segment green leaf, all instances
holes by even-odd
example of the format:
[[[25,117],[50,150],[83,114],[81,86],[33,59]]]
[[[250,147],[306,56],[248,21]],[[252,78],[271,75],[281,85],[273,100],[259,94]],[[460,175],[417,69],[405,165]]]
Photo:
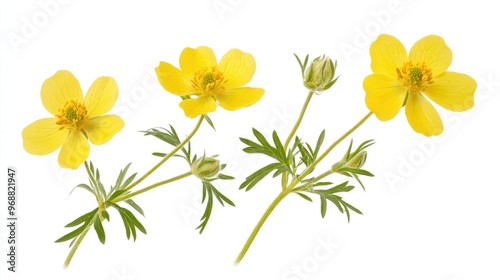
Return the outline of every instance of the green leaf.
[[[286,166],[282,165],[281,166],[277,168],[275,172],[272,176],[274,178],[278,176],[287,171],[288,171],[288,168]]]
[[[253,133],[257,139],[262,145],[265,148],[273,154],[275,155],[277,154],[276,149],[272,147],[263,135],[263,134],[258,131],[258,130],[254,128],[252,129]]]
[[[178,146],[181,142],[177,133],[172,125],[168,125],[170,129],[162,128],[151,128],[146,131],[142,131],[145,136],[153,136],[165,142],[174,147]],[[184,146],[180,151],[184,154],[182,155],[176,155],[174,156],[185,158],[188,163],[192,163],[190,156],[191,149],[190,148],[190,141],[187,144],[187,150]],[[163,153],[156,152],[152,155],[164,157],[167,154]],[[207,118],[207,116],[204,117]]]
[[[93,218],[97,212],[99,208],[95,208],[95,209],[89,212],[84,214],[73,221],[67,224],[65,227],[73,227],[85,222],[89,223]]]
[[[340,204],[341,202],[345,210],[348,221],[349,223],[350,221],[350,215],[349,208],[357,213],[362,215],[362,212],[353,206],[342,200],[340,200]]]
[[[135,203],[132,199],[127,199],[129,200],[125,200],[125,203],[129,204],[129,205],[143,216],[145,216],[143,211],[141,207]]]
[[[348,149],[345,154],[343,158],[344,161],[347,161],[353,157],[350,156],[353,142],[353,139],[351,139]]]
[[[348,186],[348,181],[346,181],[344,182],[326,190],[320,191],[327,194],[331,194],[341,192],[347,192],[346,190]],[[351,190],[352,188],[348,189]]]
[[[303,144],[299,142],[297,148],[298,146],[299,151],[301,155],[301,161],[307,166],[309,166],[313,161],[313,157],[311,153],[305,148]]]
[[[126,232],[126,236],[129,241],[130,239],[131,231],[131,227],[128,220],[124,214],[119,211],[119,213],[121,217],[124,224],[124,225]],[[135,239],[135,234],[134,236],[134,241]]]
[[[97,215],[98,208],[95,208],[95,209],[89,212],[84,214],[71,222],[64,227],[73,227],[82,224],[81,226],[67,234],[63,236],[54,242],[58,243],[70,240],[74,238],[83,232],[92,221]]]
[[[244,148],[243,151],[247,153],[260,153],[266,155],[275,159],[277,159],[274,153],[263,146],[259,145],[259,144],[245,138],[240,138],[240,141],[247,145],[249,147]]]
[[[96,232],[100,242],[103,244],[105,244],[105,232],[101,222],[98,216],[96,216],[96,218],[94,220],[94,228]]]
[[[88,224],[86,223],[80,227],[69,233],[56,240],[55,243],[58,243],[67,241],[79,235],[84,231]]]
[[[222,202],[225,202],[230,205],[234,207],[235,205],[230,199],[225,196],[220,192],[211,184],[210,183],[213,193],[218,200],[221,205],[224,206],[224,203]]]
[[[363,169],[354,168],[346,167],[344,166],[337,171],[340,172],[347,172],[353,174],[363,175],[366,176],[373,177],[374,175],[368,171]]]
[[[120,187],[127,172],[131,164],[132,163],[130,163],[126,165],[126,167],[122,170],[120,170],[119,176],[117,178],[115,185],[116,188],[120,188]]]
[[[160,157],[165,157],[167,154],[166,153],[154,152],[153,151],[152,155]]]
[[[356,180],[361,186],[366,193],[365,185],[364,187],[364,185],[356,174],[353,174],[353,176]]]
[[[268,165],[267,165],[260,169],[256,171],[252,174],[248,176],[244,182],[240,185],[239,189],[244,189],[248,191],[254,187],[254,186],[271,172],[274,170],[278,169],[283,164],[279,163],[272,163]]]
[[[326,133],[324,129],[320,134],[317,141],[315,149],[313,153],[313,156],[314,160],[316,159],[319,153],[321,145],[323,144]]]
[[[324,218],[326,214],[327,206],[327,200],[333,203],[341,213],[345,213],[349,223],[350,219],[350,209],[359,214],[362,214],[361,211],[356,208],[343,200],[341,196],[335,195],[335,193],[342,192],[347,192],[353,189],[353,186],[348,185],[348,182],[345,182],[326,190],[311,190],[311,192],[319,195],[321,204],[320,207],[322,217]]]
[[[304,194],[299,192],[294,192],[302,198],[310,202],[312,202],[312,199],[308,196]]]
[[[201,222],[196,229],[200,229],[199,230],[200,235],[204,230],[207,225],[212,212],[213,204],[213,197],[215,197],[223,207],[226,203],[234,207],[235,206],[233,202],[219,191],[217,189],[214,185],[207,181],[203,181],[202,184],[203,189],[202,190],[202,203],[206,201],[206,207],[204,212],[200,220]]]
[[[284,149],[284,147],[279,138],[276,131],[273,131],[272,136],[275,147],[276,147],[277,155],[282,163],[285,163],[287,158],[286,153]]]
[[[135,173],[133,174],[129,177],[127,179],[123,184],[121,187],[121,188],[125,188],[133,181],[137,174],[138,173]]]
[[[307,55],[306,56],[303,63],[303,70],[305,71],[308,61],[309,57],[309,54]]]
[[[321,201],[320,209],[322,218],[324,218],[326,214],[327,208],[327,204],[325,196],[320,196],[320,203]]]
[[[214,130],[215,131],[216,131],[215,127],[212,121],[208,115],[206,114],[205,113],[204,118],[207,122]]]
[[[363,213],[358,209],[348,203],[344,201],[343,200],[343,204],[347,207],[346,209],[348,208],[352,210],[358,214],[363,215]]]
[[[370,146],[376,143],[375,142],[374,140],[368,140],[366,141],[365,141],[361,144],[360,145],[357,149],[353,154],[356,155]]]
[[[108,212],[106,211],[108,210],[102,210],[101,215],[102,213],[102,215],[108,222],[110,221],[110,217]]]
[[[75,186],[71,192],[70,191],[70,195],[76,188],[81,188],[86,190],[90,192],[94,195],[96,195],[94,191],[89,185],[85,184],[80,184],[76,186]]]
[[[147,234],[146,230],[144,227],[133,214],[131,211],[116,204],[111,202],[108,202],[110,206],[111,206],[116,209],[119,213],[123,221],[126,232],[127,239],[130,239],[131,235],[133,238],[135,242],[136,239],[136,228],[140,230],[142,233]]]
[[[130,222],[132,222],[143,234],[147,234],[147,232],[143,225],[140,223],[138,219],[134,216],[132,212],[125,208],[122,208],[122,212],[124,212],[127,216]]]
[[[98,187],[102,196],[104,196],[106,195],[106,191],[103,185],[100,180],[97,180]],[[106,197],[102,197],[104,198]],[[102,199],[104,200],[106,199]]]
[[[298,62],[301,69],[302,78],[304,78],[304,72],[307,65],[309,55],[306,56],[304,61],[302,64],[302,62],[298,56],[294,53],[294,55],[297,61]]]
[[[170,130],[163,128],[153,128],[149,129],[146,131],[141,131],[147,136],[151,135],[173,146],[177,146],[180,142],[180,141],[174,128],[170,125]]]
[[[218,176],[219,179],[224,180],[232,180],[236,178],[233,177],[225,174],[219,173]]]
[[[92,174],[96,173],[94,171],[94,167],[92,161],[90,161],[90,169]]]
[[[109,202],[113,200],[123,194],[127,192],[126,190],[120,189],[115,191],[108,197],[107,202]]]
[[[334,183],[331,182],[316,182],[318,183],[314,183],[312,186],[312,187],[316,187],[330,185]]]
[[[202,234],[207,224],[210,217],[213,206],[213,200],[211,190],[210,188],[205,187],[205,184],[203,184],[204,196],[205,196],[205,192],[210,193],[205,197],[209,197],[208,198],[205,210],[200,220],[201,222],[199,226],[195,229],[199,229],[199,234]]]
[[[338,210],[342,213],[344,213],[344,210],[342,206],[339,201],[340,200],[342,200],[342,198],[336,195],[329,195],[324,197],[327,199],[337,206]]]
[[[302,72],[303,72],[304,67],[301,61],[298,56],[294,53],[294,55],[297,61],[298,62]]]

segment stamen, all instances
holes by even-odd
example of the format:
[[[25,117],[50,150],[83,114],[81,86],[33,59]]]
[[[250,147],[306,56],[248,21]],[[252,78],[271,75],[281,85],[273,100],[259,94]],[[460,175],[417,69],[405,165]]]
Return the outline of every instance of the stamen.
[[[225,82],[222,72],[217,69],[217,67],[213,67],[209,69],[205,68],[195,73],[193,78],[191,81],[193,88],[197,89],[201,94],[208,95],[212,95],[220,93],[226,89],[222,86]]]
[[[64,129],[68,129],[83,130],[88,122],[87,110],[85,106],[77,101],[71,100],[72,101],[67,101],[63,107],[59,109],[59,114],[56,115],[57,120],[56,124],[60,125],[60,130]]]
[[[433,83],[432,78],[432,73],[431,69],[426,66],[424,62],[419,62],[415,64],[411,61],[407,61],[409,62],[405,62],[401,68],[397,68],[396,71],[398,76],[398,80],[402,82],[405,87],[407,87],[410,92],[423,92],[427,89],[429,85]]]

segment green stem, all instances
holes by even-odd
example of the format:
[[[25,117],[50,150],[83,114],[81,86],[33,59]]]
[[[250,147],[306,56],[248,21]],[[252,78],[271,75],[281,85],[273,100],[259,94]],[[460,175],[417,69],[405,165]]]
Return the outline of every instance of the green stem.
[[[67,268],[69,265],[74,255],[80,244],[83,240],[85,236],[90,229],[93,223],[89,223],[89,224],[79,236],[73,245],[64,263],[64,268]]]
[[[234,265],[238,265],[243,258],[247,252],[256,236],[267,219],[272,212],[279,203],[282,200],[288,195],[289,191],[287,191],[283,190],[274,200],[269,206],[264,213],[251,233],[239,254],[234,263]]]
[[[286,140],[284,144],[284,147],[285,151],[292,140],[297,130],[300,125],[305,114],[307,108],[312,97],[314,93],[313,91],[310,91],[304,103],[299,116],[295,124]],[[282,175],[282,189],[284,189],[288,182],[288,175],[285,171]]]
[[[95,188],[95,193],[96,199],[98,203],[98,206],[101,207],[103,199],[103,197],[101,193],[98,185],[94,177],[91,172],[90,168],[87,161],[85,161],[84,164],[90,180]]]
[[[293,191],[295,186],[301,182],[305,177],[309,175],[317,164],[327,156],[331,150],[335,147],[343,140],[363,124],[363,123],[374,113],[370,112],[364,117],[349,130],[340,137],[327,148],[323,154],[312,163],[299,177],[295,179],[285,188],[279,194],[267,209],[253,230],[235,261],[235,265],[238,265],[243,258],[247,252],[256,236],[267,219],[272,212],[276,207],[289,193]],[[320,175],[321,178],[327,176],[328,171]]]
[[[131,189],[140,183],[150,175],[164,163],[178,151],[186,144],[187,144],[197,131],[201,125],[202,122],[204,118],[204,115],[201,115],[195,127],[191,133],[178,145],[169,153],[163,157],[161,161],[159,162],[152,168],[141,177],[134,182],[126,188],[123,190],[127,190],[126,191]]]
[[[144,188],[126,195],[118,197],[115,201],[111,201],[114,203],[117,203],[131,198],[135,196],[155,188],[164,185],[181,179],[189,176],[192,175],[191,171],[184,173],[166,180],[161,181]]]
[[[314,184],[320,180],[336,172],[330,169],[329,170],[317,176],[313,178],[315,179],[305,184],[291,190],[293,192],[305,190],[307,190],[309,187],[310,186]]]
[[[289,135],[284,144],[284,149],[286,150],[297,130],[300,125],[310,101],[314,93],[311,91],[310,91],[304,103],[299,116],[296,122]]]

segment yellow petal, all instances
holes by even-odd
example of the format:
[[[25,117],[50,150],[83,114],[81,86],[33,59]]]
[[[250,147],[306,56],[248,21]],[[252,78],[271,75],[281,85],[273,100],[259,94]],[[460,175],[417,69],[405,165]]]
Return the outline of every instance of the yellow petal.
[[[205,68],[210,68],[217,65],[217,63],[215,55],[211,49],[205,46],[201,46],[195,49],[191,48],[185,48],[182,52],[180,56],[179,62],[181,70],[189,76],[192,77],[194,76],[195,72],[199,71]]]
[[[195,91],[191,85],[190,78],[188,75],[182,72],[177,68],[168,63],[164,62],[160,62],[159,66],[155,69],[159,81],[163,88],[169,92],[179,96],[183,96],[195,93]]]
[[[438,113],[434,107],[422,94],[418,93],[413,93],[409,95],[407,102],[405,106],[405,112],[409,123],[412,128],[417,132],[425,135],[426,136],[435,136],[441,134],[443,131],[443,126],[442,121]]]
[[[452,53],[451,49],[447,46],[442,38],[438,36],[434,35],[430,35],[421,39],[414,44],[410,51],[409,55],[409,59],[415,63],[420,62],[424,62],[432,71],[433,76],[435,77],[445,72],[450,65],[452,60]]]
[[[223,56],[219,64],[219,70],[223,73],[224,77],[227,81],[224,85],[226,89],[238,88],[248,83],[252,78],[255,72],[256,68],[256,63],[252,55],[248,53],[243,52],[237,49],[231,49]]]
[[[446,72],[432,80],[435,82],[423,93],[437,104],[449,110],[459,112],[467,110],[474,106],[474,93],[477,87],[476,81],[467,75],[454,72]]]
[[[209,96],[201,96],[196,98],[190,99],[186,99],[180,102],[179,106],[183,109],[186,116],[192,118],[193,118],[199,115],[208,113],[216,110],[216,103],[213,97]]]
[[[366,77],[363,83],[363,86],[366,93],[365,102],[367,106],[380,120],[385,121],[389,120],[396,116],[403,105],[407,94],[407,89],[395,78],[383,75],[372,74]]]
[[[114,79],[110,77],[98,77],[94,82],[89,89],[86,95],[84,100],[87,110],[87,114],[89,118],[93,118],[102,115],[111,110],[115,103],[118,97],[118,87]]]
[[[246,87],[242,88],[239,88],[228,90],[220,94],[215,95],[218,102],[224,109],[229,110],[237,110],[241,108],[250,106],[260,100],[264,93],[264,89],[258,88],[253,88]]]
[[[405,49],[401,42],[396,38],[390,35],[382,34],[373,42],[370,48],[370,55],[372,60],[371,67],[372,71],[376,74],[384,75],[393,77],[397,77],[397,73],[396,69],[401,67],[407,58],[407,54]]]
[[[108,141],[117,133],[122,129],[124,125],[124,121],[120,117],[116,115],[105,115],[90,120],[87,126],[86,125],[85,131],[91,143],[98,145],[104,144]]]
[[[69,134],[60,151],[58,158],[59,165],[64,168],[77,169],[87,158],[89,154],[90,150],[90,146],[87,139],[81,131],[75,130],[71,130]]]
[[[51,153],[59,148],[63,144],[66,139],[68,135],[68,130],[59,130],[60,126],[56,124],[57,120],[56,118],[45,118],[36,121],[24,128],[22,132],[23,144],[24,149],[28,152],[35,155],[45,155]]]
[[[67,101],[74,100],[80,102],[83,100],[82,90],[78,81],[71,72],[64,70],[58,71],[52,76],[44,81],[42,85],[41,92],[41,96],[42,102],[44,106],[50,113],[54,115],[58,114],[58,110],[64,107],[64,106]]]

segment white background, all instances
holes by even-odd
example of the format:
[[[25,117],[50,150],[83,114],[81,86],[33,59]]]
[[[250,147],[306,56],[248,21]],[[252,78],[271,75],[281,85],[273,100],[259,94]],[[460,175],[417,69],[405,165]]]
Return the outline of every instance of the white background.
[[[254,1],[238,0],[174,1],[1,1],[1,42],[1,179],[4,183],[7,166],[15,166],[18,171],[18,273],[8,273],[5,260],[0,267],[0,279],[101,279],[105,280],[156,279],[416,279],[439,280],[500,279],[500,229],[498,123],[500,119],[498,14],[493,1],[321,1]],[[102,246],[93,231],[88,234],[69,268],[64,270],[62,265],[68,251],[67,245],[52,242],[68,231],[62,227],[79,215],[94,208],[95,201],[86,192],[79,190],[69,195],[72,187],[87,180],[83,167],[74,172],[57,167],[57,153],[42,157],[32,156],[22,149],[21,130],[33,120],[50,116],[42,106],[39,94],[42,82],[60,69],[70,70],[79,79],[84,93],[96,77],[107,75],[115,78],[120,88],[120,96],[113,112],[121,115],[126,123],[124,129],[105,145],[92,147],[90,158],[100,168],[106,187],[113,183],[118,171],[131,161],[131,169],[142,174],[159,160],[149,154],[166,148],[160,142],[137,132],[152,127],[173,124],[181,135],[188,135],[195,123],[178,108],[179,98],[164,91],[156,81],[153,70],[161,59],[176,65],[182,48],[209,45],[219,58],[229,49],[237,48],[253,54],[257,62],[257,70],[250,86],[266,88],[265,96],[255,106],[229,113],[221,108],[211,115],[217,129],[216,133],[205,124],[192,141],[198,153],[219,154],[236,180],[218,186],[236,203],[237,208],[215,205],[212,217],[202,236],[194,230],[203,211],[200,205],[200,183],[191,178],[149,192],[135,199],[146,211],[146,218],[141,218],[148,231],[147,237],[140,233],[136,242],[126,240],[122,223],[117,213],[111,211],[111,223],[104,223],[108,241]],[[362,81],[370,72],[369,44],[382,32],[397,36],[408,49],[415,41],[428,34],[441,35],[455,54],[450,70],[470,74],[478,83],[474,109],[458,114],[439,109],[445,125],[443,136],[426,138],[411,131],[402,111],[394,120],[384,123],[373,117],[353,135],[356,143],[369,139],[378,141],[370,149],[366,167],[377,177],[365,179],[367,193],[357,188],[345,196],[346,200],[363,211],[364,216],[354,215],[350,223],[331,205],[325,218],[321,219],[318,200],[311,204],[295,196],[287,197],[269,218],[242,263],[234,268],[233,261],[256,222],[280,190],[278,180],[267,179],[250,192],[236,190],[244,178],[268,160],[242,153],[238,136],[250,137],[252,126],[269,133],[275,128],[284,139],[292,127],[306,94],[301,84],[299,69],[292,54],[317,56],[325,53],[338,61],[339,81],[332,89],[314,98],[299,133],[305,140],[314,141],[322,129],[327,129],[326,141],[331,142],[366,114]],[[188,170],[180,159],[172,159],[149,179],[150,184]],[[342,155],[346,148],[345,141],[320,168],[325,169]],[[6,226],[0,228],[1,261],[6,259]],[[2,216],[6,215],[5,189],[1,194]],[[345,178],[332,178],[338,183]]]

